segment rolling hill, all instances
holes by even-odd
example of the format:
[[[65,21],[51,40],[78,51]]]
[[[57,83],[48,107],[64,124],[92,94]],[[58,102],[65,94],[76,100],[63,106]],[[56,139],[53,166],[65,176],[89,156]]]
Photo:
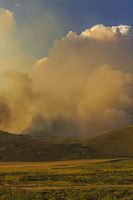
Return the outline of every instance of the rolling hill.
[[[29,136],[21,135],[16,135],[0,131],[0,161],[46,161],[65,160],[87,158],[92,158],[96,156],[97,154],[93,149],[83,145],[79,143],[77,143],[77,139],[76,138],[74,143],[73,139],[65,139],[53,137],[36,139]]]
[[[95,151],[100,152],[101,157],[133,157],[133,126],[130,126],[128,127],[116,130],[113,131],[102,135],[97,137],[90,141],[89,142],[89,147],[94,149]]]
[[[31,161],[29,162],[36,161],[51,161],[62,160],[81,159],[100,158],[129,157],[133,157],[133,125],[125,128],[117,130],[104,134],[93,139],[78,136],[74,137],[45,137],[41,138],[37,137],[33,137],[25,135],[19,135],[11,134],[6,132],[0,131],[0,161]]]

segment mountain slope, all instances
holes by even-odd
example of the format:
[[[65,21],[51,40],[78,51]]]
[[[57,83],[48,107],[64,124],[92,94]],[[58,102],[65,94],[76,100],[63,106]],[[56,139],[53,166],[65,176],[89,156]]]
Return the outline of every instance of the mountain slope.
[[[73,141],[73,142],[66,143],[65,140],[58,142],[52,138],[36,139],[28,136],[11,134],[1,131],[0,132],[0,161],[45,161],[64,160],[73,159],[92,158],[96,156],[97,154],[94,150],[86,146],[85,146]]]
[[[100,153],[101,157],[133,157],[133,126],[128,126],[130,127],[122,128],[124,129],[115,130],[111,132],[105,134],[97,137],[98,138],[95,138],[89,142],[89,147],[92,148]]]
[[[133,157],[133,126],[113,131],[100,136],[93,139],[89,139],[84,137],[50,137],[36,138],[24,135],[17,135],[11,134],[1,131],[0,132],[0,161],[48,161],[65,160],[78,159],[101,158],[126,157]]]

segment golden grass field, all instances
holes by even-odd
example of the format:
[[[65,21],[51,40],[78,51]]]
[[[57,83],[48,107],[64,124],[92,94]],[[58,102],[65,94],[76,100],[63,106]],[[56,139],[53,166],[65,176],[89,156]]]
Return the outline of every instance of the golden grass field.
[[[120,159],[82,160],[75,160],[56,162],[30,163],[8,162],[4,163],[0,163],[0,200],[14,200],[27,200],[31,199],[36,200],[55,200],[53,199],[61,200],[59,199],[70,200],[74,199],[77,200],[105,200],[118,199],[129,200],[133,199],[133,159]]]

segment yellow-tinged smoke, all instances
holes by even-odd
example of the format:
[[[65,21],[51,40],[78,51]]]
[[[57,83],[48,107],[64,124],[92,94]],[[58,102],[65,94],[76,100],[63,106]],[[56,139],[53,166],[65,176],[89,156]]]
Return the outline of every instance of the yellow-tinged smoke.
[[[113,129],[113,128],[125,126],[133,123],[133,34],[130,26],[106,27],[102,25],[98,25],[94,27],[86,30],[79,35],[73,32],[69,32],[67,36],[55,42],[47,57],[37,61],[32,68],[30,74],[25,73],[20,71],[16,71],[11,68],[5,74],[0,94],[0,128],[6,130],[16,132],[20,132],[22,131],[31,124],[30,128],[25,130],[32,131],[34,129],[49,132],[53,134],[54,130],[57,132],[63,132],[63,126],[64,128],[64,133],[71,132],[76,132],[84,134],[98,134]],[[2,24],[2,28],[5,32],[8,26],[6,25],[12,26],[13,16],[10,12],[3,10],[0,13],[0,21],[5,16],[7,25]],[[1,62],[0,63],[2,70],[3,68]]]

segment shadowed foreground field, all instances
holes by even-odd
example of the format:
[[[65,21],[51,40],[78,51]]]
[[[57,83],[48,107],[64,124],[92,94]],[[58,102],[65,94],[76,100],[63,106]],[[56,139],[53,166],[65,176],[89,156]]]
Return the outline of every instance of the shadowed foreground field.
[[[115,200],[119,199],[126,200],[133,200],[133,159],[111,159],[109,160],[84,160],[70,161],[38,163],[0,163],[0,200]]]

